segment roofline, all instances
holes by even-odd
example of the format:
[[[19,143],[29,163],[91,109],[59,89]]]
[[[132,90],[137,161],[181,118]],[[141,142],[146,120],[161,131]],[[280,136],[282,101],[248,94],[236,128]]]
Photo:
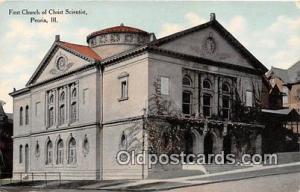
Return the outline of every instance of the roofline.
[[[13,97],[28,93],[28,92],[31,90],[27,87],[20,89],[12,92],[8,94],[12,97]]]
[[[146,31],[144,31],[140,29],[134,28],[141,31],[137,32],[139,31],[133,32],[120,31],[108,32],[100,32],[107,29],[111,29],[109,28],[107,28],[105,29],[90,33],[87,37],[87,39],[86,37],[87,44],[89,40],[94,37],[99,35],[106,34],[121,33],[125,33],[138,34],[142,34],[149,35],[150,33]],[[117,27],[119,26],[114,26]],[[125,26],[128,27],[130,26]],[[112,26],[111,28],[113,28]],[[131,28],[133,28],[132,26]]]
[[[77,56],[81,57],[81,58],[93,63],[97,61],[97,60],[94,59],[84,55],[63,45],[63,41],[54,41],[54,42],[51,47],[46,54],[38,66],[38,67],[30,78],[28,82],[27,82],[25,86],[30,86],[32,83],[38,76],[40,72],[43,68],[45,63],[50,59],[51,55],[57,46],[58,47],[64,49],[64,50],[74,54]]]
[[[62,78],[71,76],[71,75],[75,74],[84,70],[88,70],[91,69],[96,68],[96,63],[94,63],[92,64],[86,65],[75,70],[71,71],[67,73],[62,74],[62,75],[51,78],[40,82],[35,84],[30,85],[22,89],[9,93],[9,95],[13,97],[17,96],[21,94],[24,94],[30,91],[30,89],[44,84],[52,82],[56,80],[58,80]]]
[[[263,72],[263,73],[267,73],[265,72],[269,71],[257,58],[240,43],[235,37],[220,24],[217,20],[213,19],[208,22],[188,29],[175,33],[159,39],[155,40],[150,43],[150,45],[154,46],[155,45],[160,45],[164,43],[172,40],[183,35],[197,31],[197,30],[205,28],[209,26],[215,27],[225,33],[225,37],[223,38],[230,38],[230,39],[233,43],[235,48],[237,49],[247,56],[250,61],[253,61],[254,67]]]

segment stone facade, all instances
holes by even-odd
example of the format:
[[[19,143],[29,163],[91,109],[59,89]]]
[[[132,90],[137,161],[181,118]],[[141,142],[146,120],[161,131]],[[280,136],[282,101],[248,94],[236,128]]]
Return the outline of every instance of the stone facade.
[[[46,175],[55,179],[59,177],[66,179],[135,179],[148,178],[149,170],[144,165],[119,165],[116,161],[116,156],[119,150],[132,150],[148,152],[148,141],[144,118],[150,115],[151,98],[157,90],[153,84],[157,81],[163,99],[170,102],[173,110],[185,117],[205,120],[214,119],[226,127],[234,115],[233,101],[238,97],[245,106],[254,108],[256,99],[260,99],[259,93],[262,86],[262,74],[266,73],[266,68],[240,44],[212,17],[211,21],[202,25],[156,40],[151,34],[135,28],[120,26],[98,31],[88,36],[88,46],[77,45],[64,42],[57,39],[27,84],[26,88],[11,93],[14,99],[14,176],[18,178],[21,174],[28,177],[29,173],[40,174],[42,178]],[[218,129],[212,128],[206,124],[205,134],[194,133],[195,140],[192,152],[203,152],[203,145],[206,132],[210,134],[214,143],[212,152],[218,152],[223,150],[224,127]],[[259,151],[260,136],[255,135],[253,146]],[[109,36],[112,43],[102,42],[102,36]],[[238,126],[244,125],[259,126],[250,122],[241,122]],[[132,42],[128,42],[128,35],[132,36]]]

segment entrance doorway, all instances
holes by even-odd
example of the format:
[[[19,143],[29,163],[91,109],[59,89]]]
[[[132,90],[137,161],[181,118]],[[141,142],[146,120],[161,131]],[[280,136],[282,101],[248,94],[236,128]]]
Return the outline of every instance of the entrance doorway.
[[[228,160],[226,157],[227,155],[231,153],[231,149],[232,143],[230,135],[226,135],[223,140],[223,148],[225,160],[226,163]]]
[[[204,150],[205,160],[206,164],[208,162],[212,162],[213,158],[214,157],[210,157],[209,159],[209,154],[212,154],[213,152],[213,137],[212,133],[208,132],[205,137],[204,140]]]
[[[193,149],[194,145],[195,140],[194,142],[194,137],[192,132],[191,131],[187,131],[185,135],[185,154],[187,155],[192,154],[194,153]],[[188,161],[190,162],[194,160],[193,159],[189,159]],[[185,159],[186,163],[187,161],[187,159]]]

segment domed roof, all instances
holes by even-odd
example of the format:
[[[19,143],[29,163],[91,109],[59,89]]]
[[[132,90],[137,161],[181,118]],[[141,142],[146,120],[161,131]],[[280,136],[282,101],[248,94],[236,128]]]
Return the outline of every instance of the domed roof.
[[[132,27],[126,26],[123,24],[119,25],[121,26],[116,26],[109,28],[108,28],[94,32],[87,36],[87,40],[88,40],[94,37],[102,34],[113,33],[136,33],[145,34],[149,34],[149,33],[140,29],[139,29]]]

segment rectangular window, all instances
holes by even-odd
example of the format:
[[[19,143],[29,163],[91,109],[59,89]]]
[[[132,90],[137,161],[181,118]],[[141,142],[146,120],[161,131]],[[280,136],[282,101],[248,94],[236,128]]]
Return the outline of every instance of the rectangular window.
[[[164,95],[169,95],[169,88],[170,84],[169,79],[168,77],[161,77],[160,82],[161,80],[160,84],[161,82],[161,94]]]
[[[288,88],[283,86],[283,90],[282,88],[283,94],[284,94],[282,99],[283,105],[288,104],[289,101],[288,100],[289,95]],[[298,94],[297,96],[299,96]]]
[[[204,94],[203,97],[203,113],[204,117],[210,117],[211,115],[211,95],[207,94]]]
[[[78,121],[77,120],[77,106],[75,101],[73,104],[72,102],[71,109],[71,123]]]
[[[246,91],[246,106],[251,107],[253,106],[253,92],[251,91]]]
[[[121,99],[125,99],[128,98],[128,85],[127,80],[123,80],[122,82],[121,80]]]
[[[49,125],[50,127],[54,125],[54,112],[53,108],[50,108],[49,111]]]
[[[191,93],[189,92],[183,92],[182,101],[182,112],[185,114],[191,114]]]
[[[61,107],[60,105],[59,112],[59,124],[61,125],[65,123],[65,109],[63,104]]]
[[[229,119],[230,111],[230,97],[226,95],[223,95],[222,100],[222,108],[223,118],[228,119]]]

